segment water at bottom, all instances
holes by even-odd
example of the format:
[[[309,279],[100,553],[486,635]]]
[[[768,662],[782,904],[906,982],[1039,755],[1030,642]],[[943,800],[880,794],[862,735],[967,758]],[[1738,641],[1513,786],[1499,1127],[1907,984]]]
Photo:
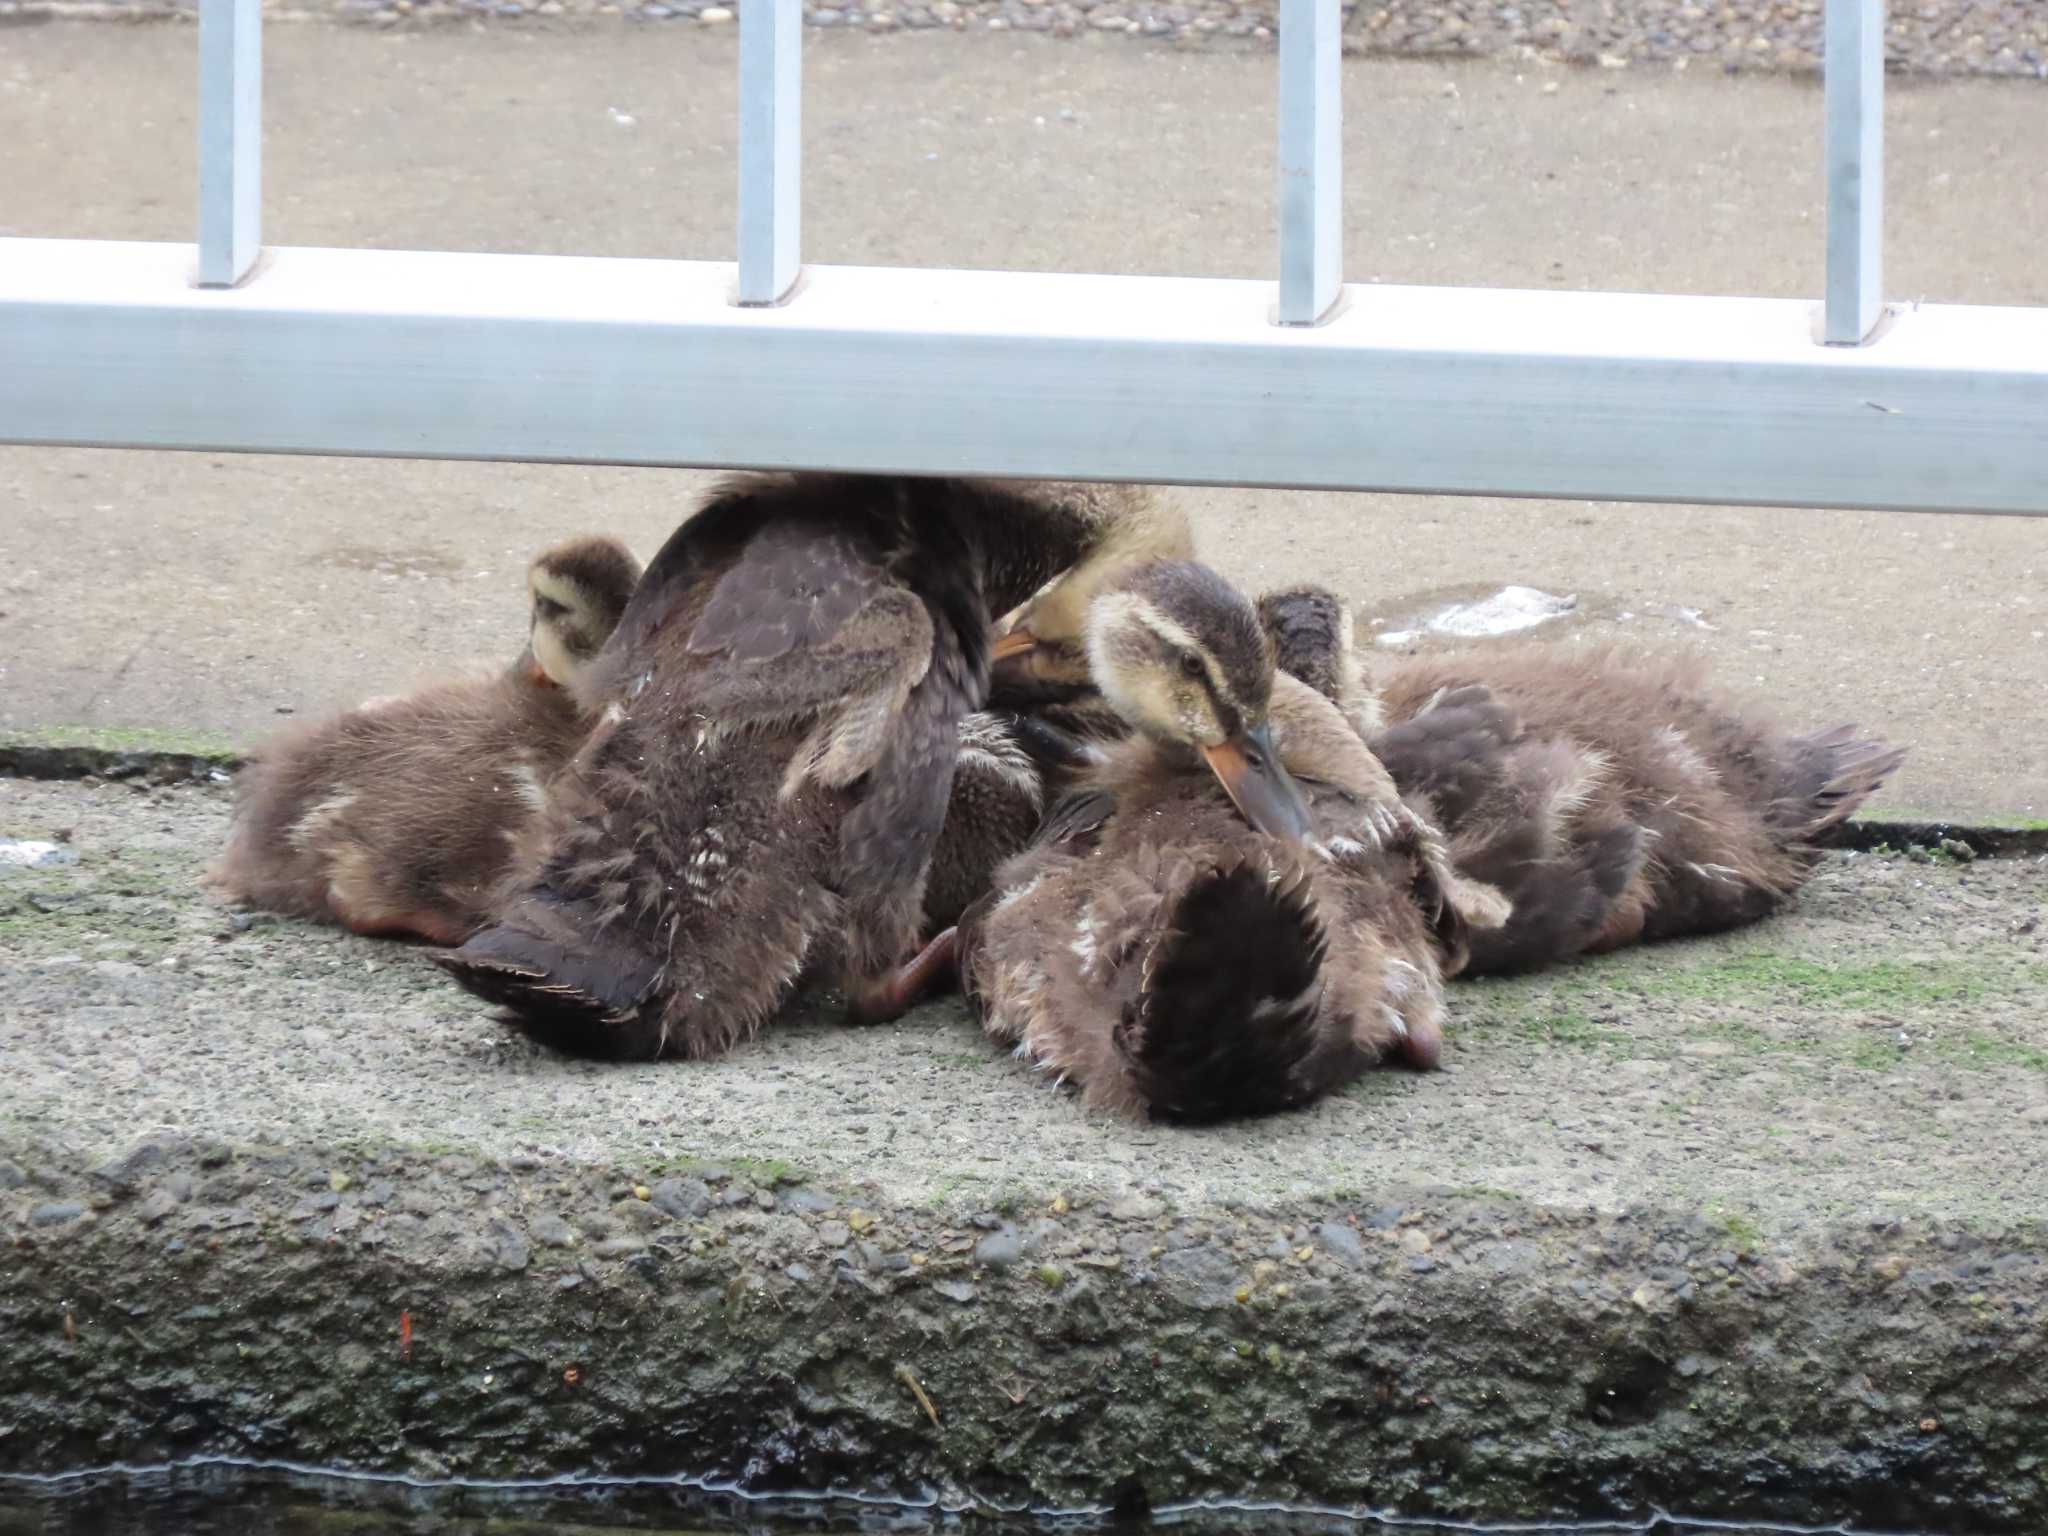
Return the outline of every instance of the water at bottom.
[[[1776,1525],[1655,1512],[1636,1518],[1544,1523],[1478,1523],[1322,1509],[1216,1504],[1159,1508],[1138,1520],[1109,1511],[994,1511],[827,1494],[754,1495],[683,1481],[558,1479],[540,1483],[422,1482],[296,1467],[209,1460],[152,1468],[117,1468],[60,1477],[0,1478],[0,1536],[542,1536],[596,1536],[608,1532],[649,1532],[672,1536],[795,1536],[801,1533],[870,1533],[874,1536],[1059,1536],[1082,1531],[1159,1529],[1180,1536],[1241,1536],[1252,1531],[1288,1536],[1435,1536],[1475,1532],[1556,1533],[1560,1536],[1684,1536],[1688,1533],[1738,1532],[1756,1536],[1850,1536],[1850,1528]]]

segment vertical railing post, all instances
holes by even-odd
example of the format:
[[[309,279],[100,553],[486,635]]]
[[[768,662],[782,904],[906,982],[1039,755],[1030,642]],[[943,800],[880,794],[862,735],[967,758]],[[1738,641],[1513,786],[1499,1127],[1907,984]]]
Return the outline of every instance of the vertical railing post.
[[[800,268],[801,0],[740,0],[739,101],[739,304],[772,306],[787,297]]]
[[[261,0],[200,0],[198,284],[230,288],[241,281],[255,262],[261,246]]]
[[[1282,324],[1309,325],[1323,318],[1336,302],[1341,285],[1342,199],[1341,195],[1340,0],[1281,0],[1279,16],[1279,151],[1280,293],[1276,319]]]
[[[1885,0],[1827,0],[1825,20],[1825,75],[1827,232],[1823,340],[1830,345],[1857,345],[1870,336],[1882,313],[1883,112]]]

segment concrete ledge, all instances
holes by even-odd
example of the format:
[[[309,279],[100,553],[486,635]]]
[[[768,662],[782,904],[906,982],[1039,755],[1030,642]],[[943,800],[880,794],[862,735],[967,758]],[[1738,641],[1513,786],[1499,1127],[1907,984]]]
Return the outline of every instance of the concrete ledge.
[[[154,1140],[95,1172],[43,1148],[0,1287],[9,1380],[0,1467],[28,1470],[209,1452],[282,1457],[435,1476],[710,1472],[762,1489],[849,1487],[1073,1507],[1219,1494],[1504,1517],[1679,1509],[1953,1529],[2034,1529],[2043,1515],[2043,1234],[1913,1222],[1813,1230],[1752,1246],[1701,1216],[1525,1209],[1510,1201],[1431,1196],[1379,1209],[1335,1201],[1176,1215],[1141,1197],[1069,1207],[1007,1268],[978,1264],[953,1212],[899,1207],[877,1190],[679,1168],[635,1201],[625,1173],[547,1161],[536,1167]],[[555,1249],[535,1212],[637,1206],[631,1233]],[[60,1194],[88,1212],[61,1220]]]
[[[950,1005],[873,1032],[838,1029],[820,999],[719,1064],[603,1069],[535,1055],[407,951],[300,924],[230,917],[194,888],[227,813],[219,787],[6,781],[0,836],[56,842],[76,860],[0,871],[0,1393],[0,1473],[223,1453],[436,1475],[725,1474],[757,1489],[841,1487],[1078,1508],[1215,1494],[1500,1518],[1671,1509],[1950,1530],[2036,1530],[2048,1516],[2048,1201],[2033,1156],[2048,1124],[2048,977],[2040,861],[1840,857],[1785,918],[1723,940],[1648,949],[1522,982],[1461,987],[1442,1075],[1379,1074],[1310,1114],[1198,1134],[1096,1121],[996,1050]]]

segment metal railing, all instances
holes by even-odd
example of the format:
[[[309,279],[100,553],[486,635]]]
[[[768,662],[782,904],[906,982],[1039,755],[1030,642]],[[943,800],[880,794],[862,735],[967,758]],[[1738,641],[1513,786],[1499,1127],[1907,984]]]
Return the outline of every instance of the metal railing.
[[[1340,0],[1282,0],[1279,39],[1279,275],[1272,282],[802,266],[800,0],[741,0],[737,263],[268,248],[260,246],[260,0],[201,0],[200,210],[196,268],[190,246],[0,239],[0,441],[73,445],[982,474],[1961,511],[2048,513],[2048,309],[1883,304],[1883,0],[1827,0],[1825,69],[1826,244],[1821,302],[1344,284],[1341,271]]]

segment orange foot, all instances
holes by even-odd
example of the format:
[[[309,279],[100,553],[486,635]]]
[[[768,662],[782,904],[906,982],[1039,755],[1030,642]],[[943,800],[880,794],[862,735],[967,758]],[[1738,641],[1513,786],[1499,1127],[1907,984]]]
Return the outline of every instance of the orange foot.
[[[932,939],[917,956],[893,970],[855,984],[848,997],[848,1021],[860,1024],[873,1024],[892,1021],[943,986],[957,980],[957,928],[948,928]]]
[[[424,910],[405,912],[362,912],[342,910],[337,914],[343,926],[352,932],[365,937],[414,939],[449,948],[460,946],[472,931],[471,923],[446,913]]]
[[[1442,1044],[1442,1032],[1440,1023],[1434,1019],[1414,1023],[1397,1048],[1404,1065],[1422,1072],[1438,1068]]]

